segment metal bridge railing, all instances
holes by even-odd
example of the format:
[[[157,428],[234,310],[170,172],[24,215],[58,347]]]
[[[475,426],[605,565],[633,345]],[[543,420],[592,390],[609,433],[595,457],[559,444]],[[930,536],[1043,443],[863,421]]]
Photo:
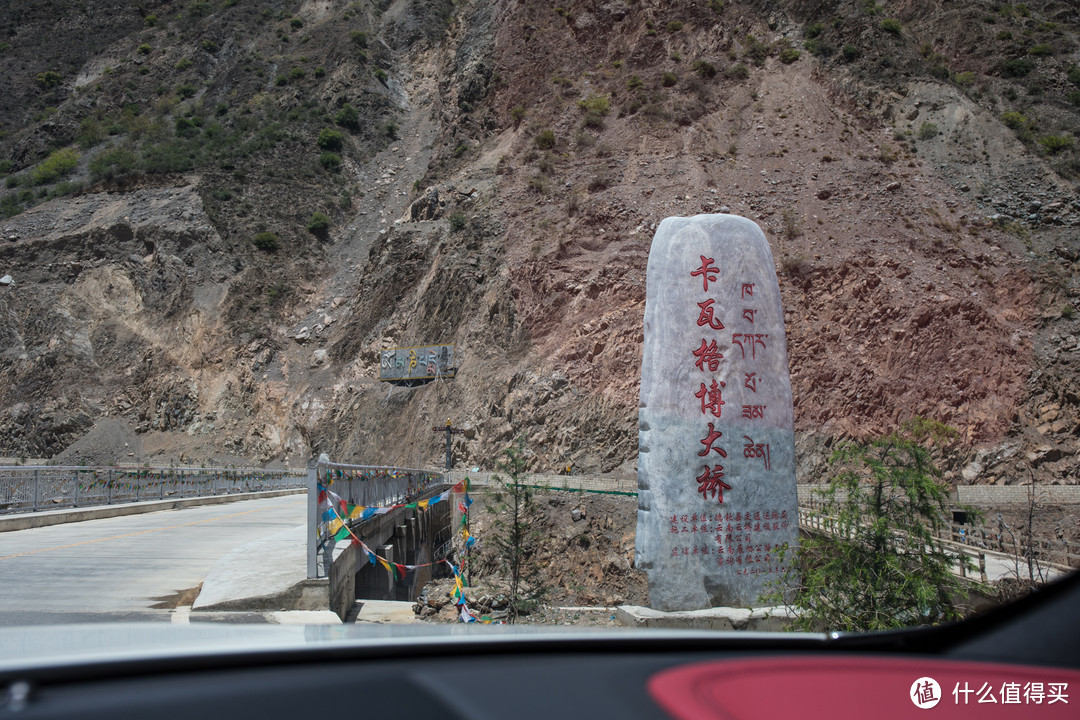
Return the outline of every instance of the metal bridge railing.
[[[221,468],[163,467],[134,468],[68,466],[0,466],[0,514],[113,504],[150,500],[222,495],[257,491],[304,487],[303,471],[247,468]]]
[[[334,519],[341,516],[342,512],[339,506],[330,511],[330,504],[335,495],[343,500],[347,505],[369,508],[381,508],[412,502],[436,485],[446,482],[445,474],[437,471],[400,467],[355,465],[331,462],[325,453],[308,470],[308,551],[307,573],[309,578],[325,577],[333,558],[333,550],[336,543],[329,530]],[[349,518],[340,517],[348,523]]]

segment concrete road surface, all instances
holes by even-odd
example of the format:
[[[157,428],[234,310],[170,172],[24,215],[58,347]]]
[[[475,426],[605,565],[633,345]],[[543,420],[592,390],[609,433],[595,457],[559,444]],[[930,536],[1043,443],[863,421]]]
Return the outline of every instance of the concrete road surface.
[[[293,495],[226,504],[157,512],[4,533],[0,533],[0,626],[122,620],[170,620],[170,611],[151,607],[174,593],[199,586],[215,561],[234,547],[305,523],[305,496]]]

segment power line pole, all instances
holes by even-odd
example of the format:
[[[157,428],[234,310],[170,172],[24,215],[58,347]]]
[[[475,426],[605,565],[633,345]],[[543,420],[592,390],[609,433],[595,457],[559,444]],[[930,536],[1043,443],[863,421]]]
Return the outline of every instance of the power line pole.
[[[450,419],[448,417],[445,427],[433,426],[432,430],[436,432],[446,431],[445,469],[447,474],[447,480],[449,483],[449,473],[452,467],[452,435],[465,433],[465,429],[457,428],[452,427]],[[464,548],[465,558],[462,564],[462,574],[465,586],[469,585],[467,577],[465,573],[469,564],[470,552],[468,545]],[[470,529],[469,524],[470,520],[467,506],[466,504],[465,513],[466,533],[469,533]]]
[[[446,432],[445,470],[448,472],[452,469],[452,451],[451,438],[453,434],[460,434],[465,432],[465,429],[457,428],[452,427],[449,417],[446,422],[445,428],[433,425],[432,430],[437,432],[444,431]]]

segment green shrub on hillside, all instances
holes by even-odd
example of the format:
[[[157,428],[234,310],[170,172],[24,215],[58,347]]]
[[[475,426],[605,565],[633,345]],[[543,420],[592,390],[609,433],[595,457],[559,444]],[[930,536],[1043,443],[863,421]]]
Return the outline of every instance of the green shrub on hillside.
[[[1035,57],[1045,57],[1053,54],[1053,48],[1048,44],[1038,44],[1028,48],[1028,54]]]
[[[78,164],[79,157],[75,150],[70,148],[63,148],[53,152],[31,172],[31,180],[35,185],[39,185],[53,182],[68,174],[76,168]]]
[[[0,198],[0,218],[7,218],[12,217],[22,212],[23,208],[21,203],[15,193],[10,193]]]
[[[62,76],[58,73],[54,71],[45,71],[38,74],[35,79],[37,84],[42,88],[49,89],[59,86],[62,81]]]
[[[153,48],[148,44],[144,43],[138,46],[137,51],[140,54],[147,55],[151,53]]]
[[[920,127],[917,134],[918,139],[923,140],[931,139],[939,134],[939,130],[937,125],[931,122],[924,122]]]
[[[179,117],[175,119],[175,135],[182,137],[193,137],[199,133],[201,124],[201,119],[196,117],[194,118]]]
[[[556,139],[553,130],[547,129],[539,133],[534,140],[535,146],[540,149],[550,149],[554,147],[556,143]]]
[[[1009,111],[1002,114],[1001,119],[1004,124],[1015,132],[1020,139],[1026,142],[1033,139],[1034,128],[1029,118],[1017,111]]]
[[[974,83],[975,73],[971,71],[965,71],[955,74],[953,77],[953,81],[958,85],[962,87],[969,87]]]
[[[328,232],[330,225],[330,218],[325,214],[321,212],[314,212],[306,225],[306,229],[311,233],[320,237],[325,237]]]
[[[602,127],[604,117],[610,113],[610,100],[608,96],[603,96],[595,95],[579,101],[579,107],[585,116],[584,122],[586,126],[595,128]]]
[[[1015,130],[1025,126],[1028,124],[1028,119],[1022,114],[1016,111],[1007,111],[1001,115],[1002,122],[1008,127]]]
[[[748,78],[750,73],[748,68],[746,65],[739,63],[728,68],[725,74],[729,79],[744,80]]]
[[[195,166],[196,154],[192,150],[188,140],[181,139],[158,143],[149,147],[144,150],[141,166],[145,172],[153,174],[164,174],[190,171]]]
[[[1018,58],[1006,62],[1002,67],[1001,73],[1003,77],[1026,77],[1032,70],[1035,66],[1031,60],[1024,58]]]
[[[279,239],[274,233],[263,231],[255,234],[253,242],[256,248],[264,252],[273,253],[279,249],[280,245]]]
[[[892,18],[886,18],[881,21],[880,26],[881,29],[889,33],[899,35],[902,31],[902,25],[899,20]]]
[[[330,172],[336,172],[341,168],[342,161],[340,156],[332,152],[325,151],[319,155],[319,159],[320,165],[326,170]]]
[[[104,140],[107,136],[106,129],[98,119],[94,117],[87,117],[81,121],[79,130],[76,136],[76,142],[84,149],[90,149]]]
[[[355,107],[346,102],[335,116],[335,123],[341,126],[348,127],[354,129],[359,126],[359,114]]]
[[[317,143],[320,148],[324,150],[340,150],[343,144],[344,135],[338,131],[326,128],[320,131],[317,139]]]
[[[586,113],[594,113],[605,116],[610,112],[610,101],[608,96],[591,96],[578,102],[579,108]]]
[[[715,66],[708,62],[703,60],[698,60],[693,63],[692,68],[694,72],[698,74],[698,76],[704,79],[712,78],[716,76],[717,70]]]
[[[762,65],[769,54],[768,46],[759,40],[754,35],[746,34],[744,42],[744,49],[745,47],[744,57],[748,58],[756,64]]]
[[[1072,137],[1065,135],[1047,135],[1039,138],[1038,142],[1049,155],[1055,155],[1066,150],[1071,148],[1075,143]]]
[[[661,83],[663,87],[671,87],[677,84],[678,78],[675,74],[671,72],[666,71],[662,73],[661,79]]]
[[[804,42],[804,48],[810,53],[815,56],[827,57],[833,54],[834,48],[829,44],[820,38],[813,38]]]
[[[780,61],[784,64],[790,64],[798,60],[800,56],[800,52],[798,50],[789,47],[781,51],[779,55]]]

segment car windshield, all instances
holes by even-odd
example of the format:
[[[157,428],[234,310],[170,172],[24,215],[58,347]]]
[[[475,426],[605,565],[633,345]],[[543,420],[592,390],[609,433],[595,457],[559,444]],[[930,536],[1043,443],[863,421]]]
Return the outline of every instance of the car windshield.
[[[694,0],[552,3],[436,0],[83,3],[37,0],[0,6],[0,627],[20,628],[106,622],[374,625],[518,625],[754,631],[863,632],[952,623],[1020,597],[1080,567],[1080,414],[1076,269],[1080,256],[1080,73],[1076,13],[1054,0],[1012,6],[959,1],[926,15],[890,4]]]

